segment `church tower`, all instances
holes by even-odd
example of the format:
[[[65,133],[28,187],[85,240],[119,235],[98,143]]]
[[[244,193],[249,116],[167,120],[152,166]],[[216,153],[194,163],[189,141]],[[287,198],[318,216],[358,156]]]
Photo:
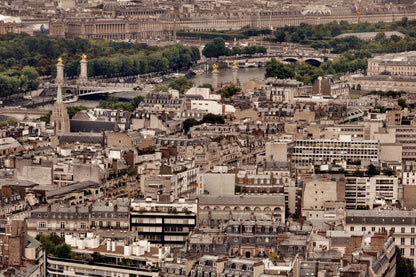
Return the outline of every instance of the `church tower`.
[[[62,101],[62,94],[61,87],[59,84],[58,87],[56,101],[54,104],[50,121],[55,131],[55,135],[65,133],[69,133],[70,131],[70,127],[69,116],[65,105]]]

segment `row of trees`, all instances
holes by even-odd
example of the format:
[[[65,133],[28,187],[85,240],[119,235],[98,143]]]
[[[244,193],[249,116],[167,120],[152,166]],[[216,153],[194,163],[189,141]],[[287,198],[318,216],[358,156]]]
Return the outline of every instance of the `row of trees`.
[[[416,50],[416,20],[409,21],[405,16],[401,21],[390,23],[381,22],[375,23],[369,23],[365,22],[357,24],[350,24],[346,21],[336,22],[332,22],[327,24],[313,25],[302,23],[298,26],[286,26],[276,30],[271,38],[267,38],[266,40],[277,42],[286,42],[307,44],[316,49],[331,49],[333,53],[342,53],[351,50],[358,50],[363,49],[368,50],[373,53],[394,52],[409,50]],[[366,41],[356,37],[334,38],[342,33],[352,33],[354,32],[377,32],[379,33],[374,40]],[[384,31],[399,31],[407,36],[403,39],[396,35],[392,35],[390,38],[386,38]]]
[[[206,39],[213,39],[218,37],[222,38],[226,40],[231,40],[235,38],[238,39],[244,39],[252,36],[267,35],[271,34],[273,32],[269,29],[262,29],[252,28],[247,26],[238,30],[234,30],[218,31],[214,30],[210,31],[192,32],[178,31],[177,34],[178,37],[190,37]]]
[[[113,109],[120,109],[125,111],[129,111],[131,112],[135,110],[138,106],[144,99],[144,97],[140,96],[138,96],[127,102],[120,101],[118,98],[109,96],[106,100],[100,100],[98,108]]]
[[[21,69],[27,65],[35,68],[39,75],[53,75],[56,71],[55,65],[57,57],[62,57],[65,64],[65,72],[68,77],[73,77],[78,75],[80,70],[79,62],[83,53],[87,55],[89,63],[88,75],[109,77],[142,74],[159,71],[177,70],[188,67],[200,59],[199,50],[195,47],[190,47],[178,44],[164,47],[154,47],[139,43],[115,42],[103,40],[98,41],[94,40],[78,39],[70,40],[59,38],[49,37],[45,35],[30,36],[26,34],[8,34],[0,36],[0,73],[8,71],[10,69]]]
[[[136,54],[134,51],[128,51],[125,53],[119,53],[103,57],[93,59],[89,59],[88,70],[88,76],[92,77],[96,76],[109,77],[126,76],[156,72],[163,72],[174,71],[188,68],[193,64],[197,62],[200,58],[199,50],[195,47],[189,47],[179,44],[158,49],[154,51],[142,50]],[[69,77],[75,77],[79,75],[80,69],[80,56],[75,59],[69,60],[65,66],[65,74]],[[55,67],[51,75],[55,76],[56,72]]]
[[[0,97],[7,97],[14,94],[34,90],[35,90],[39,87],[38,72],[34,68],[29,66],[25,66],[22,70],[13,69],[9,69],[5,71],[0,73]]]
[[[220,37],[217,37],[211,41],[206,44],[202,52],[203,55],[208,58],[214,57],[225,56],[230,56],[246,54],[246,55],[250,55],[258,53],[263,53],[264,55],[267,51],[268,50],[264,47],[260,46],[254,46],[242,48],[236,47],[231,48],[233,49],[229,49],[226,45],[224,39]]]

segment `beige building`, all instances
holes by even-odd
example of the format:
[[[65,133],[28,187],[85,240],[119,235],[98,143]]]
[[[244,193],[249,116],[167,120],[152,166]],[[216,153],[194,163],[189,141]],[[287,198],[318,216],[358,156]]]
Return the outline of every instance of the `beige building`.
[[[278,195],[269,196],[267,195],[237,195],[233,196],[209,195],[201,195],[199,198],[199,215],[215,213],[222,213],[229,214],[231,211],[234,215],[239,213],[248,215],[255,214],[261,214],[272,215],[276,221],[283,223],[285,222],[285,201],[284,196]]]
[[[338,182],[320,178],[315,178],[305,182],[302,200],[302,215],[309,219],[329,220],[337,218],[337,215],[343,215],[345,211],[345,203],[343,203],[344,197],[344,191],[342,186]]]
[[[411,51],[409,52],[396,53],[390,54],[386,54],[372,58],[368,59],[368,67],[367,72],[368,76],[371,76],[383,74],[387,75],[410,76],[415,76],[416,72],[416,51]]]
[[[401,251],[403,256],[410,259],[414,266],[415,256],[416,225],[415,227],[416,211],[393,210],[385,209],[378,209],[376,210],[348,210],[346,214],[344,229],[347,231],[356,232],[390,232],[394,239],[396,244]]]

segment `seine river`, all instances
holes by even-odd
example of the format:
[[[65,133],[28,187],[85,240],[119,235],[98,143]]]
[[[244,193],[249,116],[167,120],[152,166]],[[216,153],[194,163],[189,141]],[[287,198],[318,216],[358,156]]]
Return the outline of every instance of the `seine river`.
[[[240,68],[238,73],[240,82],[242,84],[254,79],[264,79],[265,69],[263,66],[258,68]],[[204,72],[203,74],[194,76],[192,80],[195,86],[198,86],[207,83],[211,84],[212,80],[212,72],[210,71],[208,72]],[[228,83],[232,81],[232,69],[228,68],[219,69],[218,80],[219,83]],[[86,99],[82,98],[77,101],[78,102],[67,104],[69,106],[76,106],[80,105],[88,107],[95,107],[99,105],[99,100],[95,99]],[[136,91],[130,91],[128,92],[123,92],[112,94],[112,96],[122,98],[131,99],[141,94]],[[53,105],[49,104],[42,107],[42,109],[52,109]]]

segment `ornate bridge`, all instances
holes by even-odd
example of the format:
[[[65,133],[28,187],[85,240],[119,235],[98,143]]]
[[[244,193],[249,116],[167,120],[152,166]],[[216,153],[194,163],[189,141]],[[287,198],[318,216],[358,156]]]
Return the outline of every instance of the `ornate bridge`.
[[[226,63],[228,67],[232,67],[235,59],[240,67],[250,67],[250,65],[257,66],[264,64],[274,58],[282,62],[291,62],[304,61],[310,65],[318,67],[324,62],[326,58],[330,60],[334,58],[331,56],[329,57],[325,55],[321,54],[299,55],[293,54],[289,55],[285,54],[281,55],[277,54],[276,55],[272,55],[257,57],[241,57],[230,59],[227,58],[221,61]]]
[[[111,94],[128,90],[132,90],[136,88],[138,84],[132,83],[114,83],[98,84],[94,84],[92,81],[90,84],[84,85],[64,85],[62,88],[65,93],[75,95],[80,97],[83,96],[101,94]]]

